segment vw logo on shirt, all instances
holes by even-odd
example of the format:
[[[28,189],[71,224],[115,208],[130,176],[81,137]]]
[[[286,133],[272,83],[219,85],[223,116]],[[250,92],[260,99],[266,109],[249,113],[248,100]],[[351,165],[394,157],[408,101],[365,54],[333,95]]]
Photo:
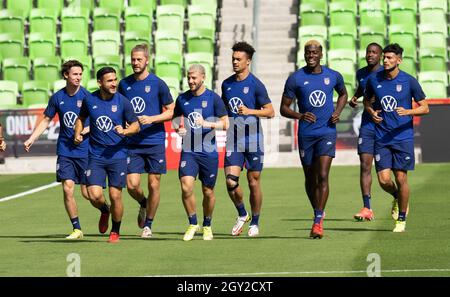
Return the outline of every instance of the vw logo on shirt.
[[[243,105],[243,101],[239,98],[238,97],[234,97],[230,99],[228,105],[229,103],[229,107],[232,113],[237,114],[238,114],[238,110],[239,106]]]
[[[69,128],[73,128],[75,124],[75,122],[78,116],[74,112],[70,111],[68,112],[66,112],[63,116],[63,121],[65,126]]]
[[[101,117],[97,118],[96,123],[97,128],[103,132],[107,133],[108,132],[113,128],[113,123],[111,119],[109,117],[105,116],[99,116]]]
[[[192,129],[196,129],[201,128],[201,125],[197,124],[196,121],[197,119],[202,118],[202,115],[200,113],[196,112],[191,112],[188,116],[188,120],[189,124]]]
[[[387,96],[382,97],[381,102],[382,107],[384,111],[389,112],[390,112],[394,111],[397,106],[397,102],[395,98],[394,97],[390,95],[385,95]]]
[[[145,100],[144,102],[143,98],[137,96],[137,97],[132,98],[131,101],[130,101],[133,107],[133,109],[136,114],[141,113],[145,110],[146,105],[145,104]]]
[[[314,90],[316,91],[311,92],[309,96],[309,100],[310,104],[314,107],[322,107],[325,103],[326,99],[326,95],[323,91],[319,90]]]

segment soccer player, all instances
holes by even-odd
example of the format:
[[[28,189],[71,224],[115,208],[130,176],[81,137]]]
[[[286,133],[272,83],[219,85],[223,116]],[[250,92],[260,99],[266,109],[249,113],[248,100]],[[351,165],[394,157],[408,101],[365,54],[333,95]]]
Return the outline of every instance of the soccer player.
[[[394,197],[398,203],[399,212],[393,232],[405,232],[406,220],[409,197],[409,188],[407,180],[407,172],[414,169],[415,160],[414,151],[414,141],[413,116],[421,116],[429,113],[428,103],[425,99],[425,95],[421,87],[415,78],[399,69],[402,58],[403,49],[397,43],[386,45],[383,51],[383,63],[384,71],[368,78],[363,102],[366,110],[371,116],[375,124],[375,165],[380,186]],[[413,109],[412,97],[419,106]],[[395,178],[395,184],[391,178],[392,171]]]
[[[133,69],[133,74],[123,79],[119,84],[119,92],[130,100],[141,127],[140,132],[128,138],[128,151],[127,188],[128,192],[140,205],[138,217],[138,226],[143,229],[141,238],[150,238],[152,234],[151,228],[160,200],[160,186],[161,174],[166,174],[165,136],[164,121],[172,120],[174,104],[168,87],[164,81],[148,71],[149,55],[148,45],[140,44],[134,47],[131,52],[131,62]],[[148,199],[144,196],[144,192],[140,185],[141,173],[148,173]]]
[[[196,202],[194,192],[194,185],[197,174],[202,184],[203,202],[203,240],[213,240],[211,221],[215,203],[214,187],[216,182],[218,167],[218,154],[215,139],[215,130],[227,130],[229,123],[226,108],[219,95],[207,89],[204,84],[205,70],[202,65],[194,64],[188,68],[188,78],[189,90],[178,96],[176,102],[172,124],[177,133],[183,138],[181,155],[179,167],[179,177],[181,186],[183,203],[189,222],[189,226],[183,237],[184,242],[192,240],[196,232],[200,230],[197,220],[196,211]]]
[[[72,240],[83,239],[83,234],[78,216],[77,204],[74,196],[75,184],[80,184],[81,192],[83,197],[90,200],[86,188],[85,171],[87,167],[88,160],[89,130],[89,125],[81,132],[85,136],[85,140],[77,146],[73,144],[74,128],[75,121],[79,113],[83,101],[89,96],[89,92],[81,86],[83,70],[83,66],[79,61],[73,60],[69,60],[62,65],[61,74],[66,81],[66,87],[56,92],[50,99],[47,107],[44,112],[44,117],[36,127],[30,136],[24,143],[25,152],[29,152],[34,142],[49,126],[54,116],[58,114],[60,125],[60,130],[57,145],[57,164],[56,177],[57,181],[62,183],[64,202],[65,208],[72,224],[73,232],[65,238]],[[92,205],[102,210],[102,205],[91,200]],[[103,212],[108,213],[108,208],[104,205]]]
[[[247,179],[250,191],[250,202],[252,214],[248,234],[253,237],[259,235],[259,219],[262,203],[262,193],[260,185],[261,172],[263,167],[264,143],[262,129],[259,118],[263,117],[270,118],[274,117],[274,110],[266,89],[262,82],[250,72],[250,65],[255,50],[251,45],[245,42],[239,42],[233,45],[232,61],[234,74],[225,80],[222,84],[222,98],[228,110],[228,116],[234,120],[230,123],[232,128],[227,131],[227,151],[225,159],[225,174],[228,193],[238,212],[238,216],[231,232],[233,236],[239,235],[243,230],[244,224],[250,220],[250,216],[244,207],[243,193],[239,183],[240,174],[245,164],[247,171]]]
[[[3,132],[3,128],[1,124],[0,125],[0,151],[5,151],[6,149],[6,142],[4,140]]]
[[[131,104],[126,98],[117,92],[117,79],[115,70],[111,67],[103,67],[97,71],[96,75],[99,89],[93,93],[83,102],[80,112],[75,124],[74,143],[78,145],[83,141],[82,132],[86,118],[90,119],[89,160],[86,172],[87,188],[90,198],[104,205],[106,201],[102,191],[106,186],[106,177],[108,177],[109,195],[111,202],[112,226],[108,242],[113,243],[119,242],[120,226],[123,213],[122,197],[122,189],[126,184],[127,157],[126,136],[130,136],[139,132],[139,123]],[[106,232],[108,226],[106,225],[102,232]]]
[[[323,238],[323,220],[325,215],[324,211],[329,193],[329,184],[328,179],[330,167],[335,154],[336,140],[336,124],[342,111],[346,104],[348,95],[341,74],[319,63],[322,56],[322,45],[313,39],[305,43],[305,56],[306,65],[289,76],[286,82],[280,108],[281,115],[290,118],[299,120],[298,142],[300,157],[304,172],[306,193],[314,210],[314,222],[310,234],[310,238]],[[337,90],[338,96],[336,110],[333,103],[333,90]],[[296,97],[299,112],[292,110],[291,104]]]
[[[354,215],[354,218],[361,221],[366,220],[370,221],[374,219],[374,214],[370,204],[371,198],[371,191],[372,177],[371,173],[374,154],[374,134],[375,124],[372,120],[371,116],[364,110],[362,116],[361,124],[358,141],[358,152],[360,160],[360,185],[363,202],[363,207],[358,213]],[[380,63],[382,52],[382,47],[376,43],[370,43],[366,49],[366,58],[367,66],[360,69],[356,72],[356,76],[358,83],[358,87],[354,95],[349,102],[349,104],[352,108],[356,108],[358,106],[357,99],[363,96],[364,90],[369,76],[383,70],[383,68]]]

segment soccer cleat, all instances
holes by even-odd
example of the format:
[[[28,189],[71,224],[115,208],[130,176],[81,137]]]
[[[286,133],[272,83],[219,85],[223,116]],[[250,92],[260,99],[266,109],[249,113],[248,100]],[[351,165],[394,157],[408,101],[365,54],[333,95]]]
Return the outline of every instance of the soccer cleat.
[[[209,226],[203,226],[203,240],[212,240],[213,238],[212,228]]]
[[[399,210],[398,199],[393,199],[391,213],[393,219],[397,221],[398,219],[399,214]],[[409,202],[407,207],[406,214],[407,216],[409,212]]]
[[[188,228],[185,233],[183,237],[183,241],[188,241],[192,240],[194,236],[197,231],[200,231],[200,227],[197,223],[197,225],[192,225],[192,224],[188,226]]]
[[[310,235],[310,237],[314,239],[317,238],[321,239],[323,236],[323,228],[320,224],[314,223],[311,230]]]
[[[144,228],[144,226],[146,218],[146,208],[140,207],[137,218],[137,221],[139,228]]]
[[[253,237],[255,237],[259,235],[259,229],[258,225],[250,225],[249,228],[248,232],[248,236]]]
[[[106,213],[101,213],[101,214],[98,225],[99,231],[102,234],[106,233],[106,232],[108,229],[108,225],[110,214],[110,212]]]
[[[144,227],[142,232],[141,234],[141,238],[151,238],[152,236],[152,232],[150,228],[146,226],[147,227]]]
[[[113,232],[111,232],[109,236],[108,244],[109,243],[118,243],[120,241],[120,237],[119,233]]]
[[[79,229],[74,229],[72,233],[66,237],[66,239],[71,240],[76,240],[83,239],[83,232]]]
[[[406,225],[406,221],[399,221],[397,220],[395,225],[395,229],[394,227],[393,232],[397,233],[404,232],[405,232]]]
[[[364,207],[358,213],[354,215],[354,218],[359,221],[365,221],[363,220],[372,221],[374,218],[374,214],[372,210],[368,208]]]
[[[247,212],[246,216],[238,217],[236,220],[236,222],[232,229],[231,235],[233,236],[237,236],[240,235],[243,230],[245,223],[249,222],[251,218],[251,217]]]

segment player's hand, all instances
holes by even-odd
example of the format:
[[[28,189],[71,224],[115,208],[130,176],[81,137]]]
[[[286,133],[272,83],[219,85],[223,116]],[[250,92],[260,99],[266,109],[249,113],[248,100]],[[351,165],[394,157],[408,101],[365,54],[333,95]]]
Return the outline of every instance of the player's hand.
[[[353,96],[349,102],[349,106],[353,108],[357,107],[358,105],[357,99],[358,99],[357,97]]]
[[[335,124],[339,121],[340,117],[340,112],[339,114],[336,110],[332,115],[331,117],[331,121],[334,125]]]
[[[152,118],[151,116],[139,116],[137,117],[139,122],[139,123],[143,125],[147,124],[151,124],[153,123]]]
[[[124,128],[123,129],[122,125],[118,125],[114,127],[114,131],[115,130],[117,134],[121,135],[125,135]]]
[[[204,119],[202,119],[204,118],[200,116],[195,119],[195,124],[198,126],[203,127],[205,123]]]
[[[316,117],[314,113],[309,112],[305,112],[300,119],[301,120],[306,121],[312,123],[316,122]]]
[[[241,115],[249,115],[249,109],[244,105],[240,105],[238,108],[238,114]]]
[[[182,127],[179,128],[175,131],[177,132],[179,136],[183,137],[185,136],[187,132],[186,128]]]
[[[74,144],[77,145],[81,144],[83,140],[83,136],[81,134],[79,135],[75,135],[74,138]]]
[[[382,111],[381,110],[377,110],[373,112],[372,115],[372,120],[376,123],[378,124],[379,123],[383,121],[383,117],[382,119],[378,114]]]
[[[27,152],[29,152],[32,145],[33,145],[34,141],[31,138],[27,139],[24,143],[24,150]]]
[[[409,110],[405,109],[402,107],[399,107],[395,108],[395,109],[398,115],[403,116],[409,115]]]
[[[5,143],[4,139],[0,139],[0,151],[5,151],[6,149],[6,141]]]
[[[91,127],[87,126],[86,127],[85,126],[81,132],[82,137],[83,136],[89,133],[90,132],[90,128]]]

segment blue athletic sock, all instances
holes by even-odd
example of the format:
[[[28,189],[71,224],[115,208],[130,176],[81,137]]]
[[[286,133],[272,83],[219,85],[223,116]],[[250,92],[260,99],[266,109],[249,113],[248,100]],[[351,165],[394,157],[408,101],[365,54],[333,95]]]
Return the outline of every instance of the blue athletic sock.
[[[406,221],[406,212],[404,212],[400,211],[398,217],[398,221]]]
[[[80,221],[79,223],[79,218],[77,217],[75,218],[70,219],[73,226],[73,229],[77,229],[81,230]]]
[[[141,204],[140,205],[140,207],[145,208],[146,208],[147,203],[147,199],[145,197],[144,199],[137,203]]]
[[[103,215],[103,213],[108,213],[110,212],[109,207],[105,202],[99,209]]]
[[[314,222],[315,224],[319,224],[323,216],[323,210],[316,210],[315,208],[314,213]]]
[[[209,226],[207,227],[211,226],[211,222],[212,218],[210,217],[208,217],[204,216],[203,225],[204,226]]]
[[[363,195],[363,199],[364,207],[370,209],[371,209],[370,202],[371,196],[370,194],[368,195]]]
[[[197,219],[196,213],[192,214],[194,215],[188,216],[189,222],[189,224],[193,225],[197,225],[198,224]]]
[[[245,216],[247,215],[247,211],[245,209],[244,203],[242,203],[238,205],[237,204],[236,208],[238,212],[238,214],[240,217]]]
[[[252,217],[250,225],[258,225],[259,223],[259,214],[255,215],[252,214]]]
[[[117,222],[113,220],[112,221],[112,227],[111,232],[114,232],[119,234],[120,232],[119,233],[120,229],[121,221]]]
[[[144,227],[147,227],[151,229],[152,224],[153,220],[154,219],[151,219],[147,217],[146,216],[145,224],[144,222]]]

